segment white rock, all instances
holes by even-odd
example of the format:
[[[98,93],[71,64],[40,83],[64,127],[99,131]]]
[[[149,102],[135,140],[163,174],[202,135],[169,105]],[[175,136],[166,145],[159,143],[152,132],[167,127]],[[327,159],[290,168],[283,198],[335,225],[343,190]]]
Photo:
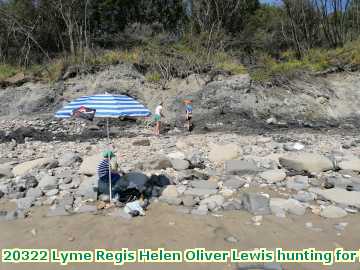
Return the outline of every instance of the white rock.
[[[286,178],[286,174],[284,170],[268,170],[270,171],[266,171],[260,174],[259,176],[265,180],[269,183],[274,183],[282,181]]]
[[[346,216],[347,214],[347,212],[341,208],[334,206],[330,205],[332,206],[328,206],[323,209],[322,210],[320,214],[322,217],[329,218],[341,218]]]
[[[45,166],[51,162],[52,162],[52,160],[47,158],[39,158],[41,159],[32,160],[18,165],[13,168],[12,173],[16,176],[22,176],[26,174],[31,170],[37,168],[39,168]]]
[[[338,204],[340,204],[350,206],[360,207],[360,192],[354,191],[348,191],[344,189],[338,188],[336,188],[324,190],[317,188],[310,188],[309,191],[323,197],[327,200],[329,200]]]
[[[178,197],[179,194],[178,193],[177,189],[175,185],[168,185],[162,192],[162,196],[167,197]]]
[[[360,172],[360,159],[355,158],[350,160],[341,162],[338,164],[339,168],[343,170],[351,170],[355,171]]]
[[[220,162],[228,160],[232,160],[237,158],[239,154],[239,149],[237,145],[235,144],[229,144],[225,145],[213,145],[210,147],[211,149],[208,157],[211,162]]]
[[[330,159],[318,154],[308,153],[292,153],[292,154],[279,158],[279,162],[284,168],[297,171],[304,171],[317,173],[334,169],[333,168],[333,164]]]

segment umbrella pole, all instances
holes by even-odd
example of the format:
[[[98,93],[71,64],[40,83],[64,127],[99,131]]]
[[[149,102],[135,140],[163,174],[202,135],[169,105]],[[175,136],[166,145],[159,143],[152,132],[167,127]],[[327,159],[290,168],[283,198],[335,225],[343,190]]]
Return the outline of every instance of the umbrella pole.
[[[110,203],[112,200],[112,187],[111,170],[111,163],[110,158],[111,160],[110,153],[108,157],[109,174],[109,187]],[[107,117],[107,137],[108,147],[109,149],[107,150],[111,150],[110,147],[110,143],[109,126],[109,120]]]

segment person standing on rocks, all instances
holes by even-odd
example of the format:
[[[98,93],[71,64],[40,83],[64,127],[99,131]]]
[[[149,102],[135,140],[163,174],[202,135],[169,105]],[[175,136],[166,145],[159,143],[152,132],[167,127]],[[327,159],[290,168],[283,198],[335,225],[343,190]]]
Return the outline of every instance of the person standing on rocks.
[[[185,100],[185,105],[186,119],[187,127],[188,131],[190,131],[192,126],[191,119],[192,121],[192,113],[193,109],[192,104],[192,100]]]
[[[155,124],[156,122],[155,129],[155,136],[160,136],[161,122],[161,118],[164,117],[165,117],[162,112],[163,110],[163,102],[159,102],[161,103],[156,107],[154,116]]]
[[[100,196],[102,194],[109,195],[109,185],[110,181],[109,176],[110,176],[109,169],[111,170],[111,178],[112,192],[112,196],[114,197],[121,191],[120,186],[121,175],[118,172],[118,166],[117,162],[113,159],[116,155],[111,151],[106,151],[104,152],[103,153],[103,158],[99,164],[97,168],[98,176],[99,177],[98,184],[98,192]]]

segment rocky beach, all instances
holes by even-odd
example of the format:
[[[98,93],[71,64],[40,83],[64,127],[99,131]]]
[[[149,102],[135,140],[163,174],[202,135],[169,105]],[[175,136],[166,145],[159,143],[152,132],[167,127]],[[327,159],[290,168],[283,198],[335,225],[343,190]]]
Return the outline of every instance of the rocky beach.
[[[360,77],[358,73],[334,74],[324,77],[293,82],[291,89],[284,87],[267,87],[254,85],[248,75],[230,76],[219,76],[211,81],[204,77],[192,75],[184,80],[173,80],[167,90],[160,90],[154,85],[145,82],[141,74],[127,65],[118,65],[94,74],[79,76],[54,85],[30,82],[0,90],[0,231],[0,245],[22,247],[49,247],[81,249],[92,248],[114,248],[118,245],[134,248],[139,246],[149,248],[163,247],[182,249],[200,247],[211,249],[244,249],[281,247],[291,249],[314,248],[325,249],[356,249],[360,239],[356,231],[360,218],[360,136],[358,132],[358,110]],[[164,101],[166,118],[163,133],[159,138],[153,136],[153,127],[148,125],[144,119],[120,119],[110,121],[111,144],[123,174],[124,190],[129,190],[129,197],[109,209],[104,196],[98,197],[96,168],[107,145],[104,121],[60,120],[53,118],[53,113],[69,100],[80,96],[102,92],[125,94],[135,97],[152,109],[160,100]],[[194,100],[194,129],[191,133],[184,130],[181,99],[190,95]],[[285,265],[262,265],[255,269],[323,269],[317,264]],[[143,216],[133,217],[126,212],[127,202],[136,201],[144,211]],[[189,265],[188,269],[235,269],[241,265],[220,265]],[[340,264],[326,269],[344,269]],[[24,269],[15,265],[5,269]],[[355,265],[349,265],[346,269],[357,269]],[[162,264],[157,269],[169,269]],[[154,269],[150,264],[143,269]],[[133,265],[125,269],[138,269]],[[86,269],[83,264],[78,269]]]

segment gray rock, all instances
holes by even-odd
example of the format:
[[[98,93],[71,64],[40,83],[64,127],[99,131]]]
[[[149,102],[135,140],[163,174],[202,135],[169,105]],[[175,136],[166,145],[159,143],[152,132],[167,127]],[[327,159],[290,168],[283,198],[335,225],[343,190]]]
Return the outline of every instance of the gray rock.
[[[279,158],[279,161],[282,166],[287,169],[302,172],[300,171],[312,172],[317,173],[325,171],[332,170],[334,166],[331,160],[323,156],[318,154],[308,153],[296,153]]]
[[[58,186],[58,179],[56,177],[48,175],[44,175],[46,176],[42,177],[38,185],[41,190],[49,190],[56,189]]]
[[[3,196],[4,198],[5,193],[4,192],[0,190],[0,200]]]
[[[224,203],[222,207],[223,207],[223,209],[227,211],[242,210],[243,208],[242,201],[237,199],[233,199],[235,200],[228,201]]]
[[[190,188],[184,192],[184,195],[188,195],[195,196],[199,197],[204,196],[216,194],[219,191],[216,189],[210,189],[194,188]]]
[[[34,198],[36,199],[42,197],[43,193],[39,187],[35,187],[37,188],[31,188],[27,191],[26,196],[27,197]]]
[[[294,214],[295,215],[301,216],[305,215],[307,207],[298,201],[294,199],[288,199],[287,204],[287,210],[290,214]]]
[[[294,199],[293,199],[272,198],[271,197],[270,204],[271,212],[276,216],[281,217],[285,217],[287,212],[288,212],[295,215],[301,216],[305,214],[306,210],[307,207],[305,205]]]
[[[33,204],[35,200],[35,198],[33,197],[26,197],[28,198],[24,198],[18,199],[16,201],[18,211],[19,210],[28,210]]]
[[[223,196],[219,195],[214,195],[207,198],[205,199],[200,202],[200,206],[205,205],[206,205],[208,210],[210,211],[214,211],[219,208],[223,205],[225,200]]]
[[[320,214],[322,217],[329,218],[342,218],[346,216],[347,214],[347,212],[343,209],[339,207],[334,206],[330,205],[332,206],[328,206],[324,208],[323,208]]]
[[[262,171],[261,170],[256,164],[254,161],[236,160],[229,160],[225,162],[225,170],[227,174],[246,175],[255,175]]]
[[[297,190],[301,190],[309,188],[310,184],[309,183],[309,178],[306,176],[297,176],[292,179],[289,179],[286,184],[287,188],[290,189]]]
[[[247,192],[243,194],[242,200],[242,204],[244,208],[245,209],[249,212],[255,215],[267,215],[271,214],[271,212],[269,202],[269,198],[266,197],[262,195],[254,193],[249,193]]]
[[[316,199],[316,195],[313,193],[312,193],[305,191],[300,190],[298,193],[293,196],[294,199],[304,203],[314,201]]]
[[[60,206],[64,207],[66,209],[71,209],[73,207],[74,201],[75,199],[73,194],[68,194],[62,197],[63,198],[58,199],[58,201],[57,205]]]
[[[196,205],[197,203],[194,199],[194,197],[189,195],[182,197],[182,202],[184,206],[188,207],[192,207]]]
[[[0,165],[0,179],[5,178],[12,178],[14,176],[12,172],[12,167],[11,165],[1,164]]]
[[[354,191],[348,191],[340,188],[336,188],[324,190],[317,188],[310,188],[309,191],[318,195],[322,197],[327,200],[334,202],[338,204],[349,206],[352,206],[360,208],[360,192]]]
[[[67,152],[61,156],[59,160],[59,165],[62,167],[69,167],[73,165],[78,162],[82,162],[82,159],[79,154],[72,152]]]
[[[97,196],[98,180],[96,176],[93,177],[85,179],[80,185],[77,191],[77,195],[82,196],[85,200],[89,199],[90,200],[97,200]]]
[[[59,190],[57,189],[53,189],[48,191],[44,194],[49,197],[57,195],[59,192]]]
[[[185,160],[177,159],[171,159],[172,166],[175,170],[180,171],[188,169],[190,165],[189,161]]]
[[[168,197],[162,196],[158,199],[161,201],[166,203],[170,205],[180,205],[182,203],[182,199],[181,198],[173,197]]]
[[[286,177],[286,174],[284,170],[280,170],[276,169],[277,170],[272,170],[266,171],[262,173],[261,173],[258,175],[268,183],[270,184],[283,181]]]
[[[192,210],[191,213],[191,214],[196,215],[207,215],[208,213],[208,209],[206,205],[201,205],[197,208]]]
[[[223,186],[227,188],[234,189],[239,189],[243,187],[246,183],[246,181],[238,176],[234,175],[230,176],[224,176],[220,179],[223,181]]]
[[[190,183],[190,184],[193,188],[206,189],[217,189],[218,187],[218,183],[213,181],[201,180],[195,180]]]

